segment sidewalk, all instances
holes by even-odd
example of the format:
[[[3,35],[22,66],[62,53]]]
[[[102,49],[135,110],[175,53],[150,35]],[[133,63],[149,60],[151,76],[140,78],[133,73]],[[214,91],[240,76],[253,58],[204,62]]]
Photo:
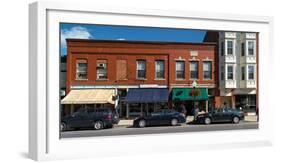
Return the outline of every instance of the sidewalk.
[[[132,126],[133,124],[133,120],[120,119],[120,120],[117,126]]]
[[[258,120],[258,116],[256,115],[247,115],[246,117],[245,115],[244,121],[251,122],[257,122]]]
[[[118,124],[117,126],[132,126],[133,124],[133,120],[131,119],[129,120],[125,119],[121,119]],[[257,122],[257,116],[255,115],[247,115],[246,117],[245,115],[244,121],[249,122]],[[186,122],[188,123],[193,121],[194,117],[192,116],[187,116],[186,118]]]

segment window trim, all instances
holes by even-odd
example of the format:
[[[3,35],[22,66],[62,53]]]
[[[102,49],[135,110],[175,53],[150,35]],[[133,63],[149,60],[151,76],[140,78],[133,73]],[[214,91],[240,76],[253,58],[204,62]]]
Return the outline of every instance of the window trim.
[[[192,80],[198,80],[199,78],[199,61],[189,61],[189,79]],[[191,71],[190,67],[192,62],[195,63],[197,63],[197,78],[192,78],[191,75]]]
[[[166,77],[165,72],[165,60],[155,60],[155,80],[165,80]],[[157,75],[157,62],[163,62],[163,75],[165,75],[161,78],[158,78]]]
[[[146,74],[147,67],[146,69],[147,65],[146,60],[144,59],[137,59],[136,62],[136,79],[139,80],[146,80],[147,75]],[[140,79],[138,72],[138,62],[144,62],[145,64],[145,70],[144,68],[145,73],[145,77],[143,78],[141,77]]]
[[[176,60],[175,63],[175,79],[178,80],[185,80],[186,78],[186,74],[185,76],[186,70],[185,60]],[[183,76],[185,77],[181,78],[178,78],[177,75],[177,63],[183,63],[184,67],[183,68]]]
[[[256,65],[250,65],[252,64],[248,65],[247,66],[247,80],[256,80]],[[249,79],[249,67],[252,66],[254,68],[253,73],[253,79]]]
[[[108,60],[106,59],[97,59],[96,66],[96,80],[101,81],[109,80],[108,79]],[[106,76],[107,74],[106,78],[102,79],[101,80],[98,76],[98,70],[97,65],[99,60],[105,60],[106,62],[105,61],[106,67]]]
[[[88,60],[86,59],[76,59],[75,75],[75,80],[82,81],[88,80]],[[77,77],[78,71],[77,72],[78,68],[78,64],[80,63],[86,63],[86,77],[87,78],[83,79]]]
[[[235,46],[236,44],[235,39],[225,39],[225,55],[228,56],[229,55],[230,56],[234,56],[235,54]],[[232,49],[232,54],[228,54],[228,41],[232,41],[233,44]]]
[[[256,56],[256,40],[246,40],[246,56]],[[248,47],[249,43],[249,42],[253,42],[254,44],[253,51],[253,55],[249,55],[249,45]]]
[[[213,68],[212,64],[213,65],[212,61],[203,61],[203,69],[202,67],[203,71],[203,80],[212,80],[213,78],[213,73],[212,75]],[[210,78],[205,78],[204,75],[204,63],[209,63],[210,65]]]
[[[226,74],[225,72],[226,76],[226,80],[235,80],[235,65],[233,64],[227,64],[226,69]],[[231,66],[233,71],[232,72],[233,78],[232,79],[228,79],[228,75],[229,71],[228,73],[228,67]]]

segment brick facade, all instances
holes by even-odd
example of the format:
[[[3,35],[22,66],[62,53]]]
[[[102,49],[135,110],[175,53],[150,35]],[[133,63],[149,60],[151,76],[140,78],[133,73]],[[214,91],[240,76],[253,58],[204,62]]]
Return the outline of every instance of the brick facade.
[[[127,86],[134,85],[153,84],[161,86],[165,86],[170,89],[174,87],[191,87],[193,79],[190,79],[189,66],[189,61],[198,61],[198,80],[197,78],[198,87],[214,88],[216,86],[217,76],[215,63],[216,59],[216,44],[212,43],[175,43],[151,42],[129,41],[108,41],[94,40],[72,39],[67,39],[67,73],[66,92],[68,93],[73,86],[97,86],[112,85],[114,86],[119,85]],[[82,59],[87,61],[87,80],[76,80],[76,61]],[[97,60],[107,60],[107,79],[101,80],[97,79]],[[136,79],[136,64],[137,60],[146,60],[146,79]],[[165,73],[165,79],[155,79],[155,61],[160,60],[164,61]],[[185,61],[185,79],[178,80],[175,75],[176,73],[175,65],[177,60]],[[203,77],[203,61],[208,61],[212,63],[212,79],[204,80]]]

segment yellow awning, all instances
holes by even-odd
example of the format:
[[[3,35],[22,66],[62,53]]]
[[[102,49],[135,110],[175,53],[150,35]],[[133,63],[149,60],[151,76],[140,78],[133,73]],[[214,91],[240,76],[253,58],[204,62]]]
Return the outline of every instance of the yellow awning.
[[[103,104],[107,103],[114,104],[114,100],[113,102],[112,97],[114,94],[114,89],[88,89],[84,90],[71,90],[64,99],[61,100],[61,103],[64,104]]]

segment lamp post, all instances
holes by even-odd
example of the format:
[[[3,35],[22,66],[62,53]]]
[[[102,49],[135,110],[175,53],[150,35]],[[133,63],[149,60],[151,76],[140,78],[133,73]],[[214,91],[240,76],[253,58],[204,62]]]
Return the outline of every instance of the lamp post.
[[[193,102],[194,116],[194,121],[197,115],[195,106],[195,102],[196,92],[195,93],[196,90],[197,82],[194,80],[192,84],[193,88],[192,92]]]
[[[193,88],[193,94],[192,92],[193,100],[193,107],[195,110],[195,99],[196,95],[195,92],[197,84],[198,83],[194,80],[192,84]]]

